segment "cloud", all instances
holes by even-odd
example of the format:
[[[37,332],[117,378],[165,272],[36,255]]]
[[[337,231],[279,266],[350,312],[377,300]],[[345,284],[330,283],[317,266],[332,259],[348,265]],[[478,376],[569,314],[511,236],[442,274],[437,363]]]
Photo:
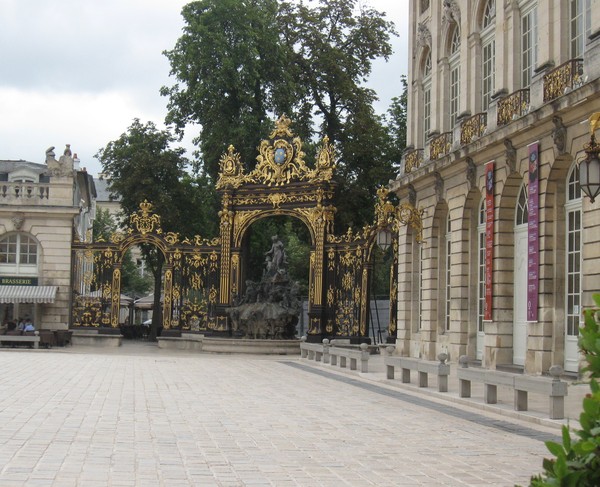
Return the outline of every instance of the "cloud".
[[[152,121],[161,129],[166,112],[167,99],[159,95],[159,87],[175,83],[169,76],[170,66],[162,52],[173,48],[182,31],[181,9],[189,0],[61,0],[54,2],[39,0],[0,0],[0,44],[3,48],[0,69],[0,159],[23,159],[40,163],[44,161],[46,148],[56,145],[58,152],[68,142],[81,160],[81,165],[94,175],[101,171],[99,164],[93,157],[99,149],[125,132],[135,117],[143,122]],[[393,40],[395,53],[389,63],[376,62],[368,85],[377,92],[381,100],[376,106],[377,112],[385,112],[392,97],[401,94],[400,75],[406,73],[407,28],[397,25],[400,37]],[[404,0],[369,0],[376,10],[389,12],[387,18],[394,21],[407,21],[408,2]],[[188,130],[182,145],[191,158],[193,130]]]

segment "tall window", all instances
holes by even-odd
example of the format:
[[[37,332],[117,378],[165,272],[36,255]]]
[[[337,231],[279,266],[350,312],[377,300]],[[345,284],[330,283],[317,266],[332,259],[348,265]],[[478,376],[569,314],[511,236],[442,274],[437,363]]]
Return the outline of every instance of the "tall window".
[[[516,226],[522,225],[528,223],[528,201],[527,192],[524,185],[522,187],[518,198],[515,217],[515,222]]]
[[[478,259],[477,263],[478,269],[478,278],[477,287],[478,291],[477,298],[478,305],[477,310],[477,328],[478,332],[483,333],[484,329],[483,325],[484,321],[485,301],[485,267],[486,245],[486,219],[485,198],[482,198],[479,208],[478,217],[478,225],[477,229],[478,237]]]
[[[450,129],[454,127],[459,112],[460,98],[460,30],[458,24],[454,29],[450,46],[450,97]]]
[[[451,237],[451,222],[450,215],[448,214],[446,223],[445,246],[445,330],[450,331],[451,299],[451,244],[452,246]]]
[[[533,4],[524,8],[521,18],[521,88],[529,88],[533,72],[537,59],[537,6]]]
[[[495,88],[495,41],[494,37],[495,17],[495,0],[488,0],[484,10],[482,21],[482,31],[481,35],[482,41],[482,111],[487,110]]]
[[[582,229],[581,222],[581,191],[579,183],[579,169],[577,165],[574,165],[569,175],[567,188],[566,217],[566,318],[566,331],[568,336],[578,336],[581,313],[581,268],[582,256],[581,233]]]
[[[431,54],[429,52],[426,58],[423,71],[423,146],[426,143],[428,134],[431,128]]]
[[[31,271],[31,267],[37,268],[37,256],[38,250],[36,241],[27,235],[18,233],[14,233],[6,236],[0,240],[0,263],[6,267],[10,268],[10,272],[14,272],[18,274],[20,270],[26,270],[27,266]]]
[[[571,58],[578,58],[583,56],[585,46],[585,42],[591,32],[591,0],[570,0],[570,50]]]

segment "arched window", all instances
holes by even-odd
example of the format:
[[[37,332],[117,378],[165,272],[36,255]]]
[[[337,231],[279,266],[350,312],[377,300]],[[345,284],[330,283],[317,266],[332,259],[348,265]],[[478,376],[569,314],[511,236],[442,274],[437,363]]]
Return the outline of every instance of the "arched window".
[[[432,71],[431,56],[430,51],[426,56],[423,68],[423,142],[422,140],[424,146],[431,128],[431,93],[432,89],[431,72]]]
[[[495,0],[488,0],[484,8],[482,19],[482,30],[481,34],[482,44],[482,68],[481,73],[482,91],[481,89],[482,97],[482,112],[488,109],[495,87],[495,40],[494,36],[495,20]]]
[[[585,42],[591,33],[591,0],[570,0],[570,54],[571,58],[579,58],[583,56],[585,48]]]
[[[0,266],[11,268],[7,271],[18,274],[23,270],[31,272],[32,268],[37,269],[37,264],[38,246],[36,241],[32,238],[24,234],[18,233],[15,233],[4,236],[0,241]]]
[[[523,225],[528,223],[528,201],[527,192],[524,185],[520,190],[516,208],[515,217],[515,226]]]
[[[531,78],[537,62],[537,2],[530,2],[523,7],[521,17],[521,88],[525,89],[529,87],[531,83]]]
[[[454,126],[459,113],[460,99],[460,30],[457,24],[453,31],[450,45],[449,68],[450,70],[450,125],[451,130]]]
[[[452,252],[451,223],[450,214],[448,214],[446,221],[445,246],[445,331],[450,331],[451,299],[451,256]]]

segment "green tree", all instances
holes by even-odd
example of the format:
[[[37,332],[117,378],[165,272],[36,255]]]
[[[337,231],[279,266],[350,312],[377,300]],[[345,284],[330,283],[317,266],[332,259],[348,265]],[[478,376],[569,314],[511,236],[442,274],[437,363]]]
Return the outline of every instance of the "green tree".
[[[175,142],[175,137],[167,130],[158,130],[152,122],[142,123],[136,118],[130,127],[115,141],[111,141],[95,155],[100,162],[110,182],[108,188],[112,196],[118,196],[124,214],[129,215],[138,211],[140,202],[147,200],[153,204],[152,211],[161,216],[161,226],[164,232],[174,231],[191,238],[196,232],[197,215],[202,213],[202,208],[193,208],[190,203],[191,199],[190,192],[192,185],[183,183],[187,161],[182,148],[171,148],[171,144]],[[154,277],[154,311],[161,310],[160,299],[164,255],[153,246],[141,245],[141,251]],[[161,312],[154,312],[149,338],[155,341],[162,316]]]
[[[202,129],[195,141],[200,150],[198,155],[204,171],[215,180],[218,173],[218,161],[229,145],[233,143],[244,161],[253,165],[259,141],[267,136],[271,127],[270,112],[290,112],[292,98],[287,92],[294,84],[287,67],[285,48],[279,41],[277,25],[278,4],[276,0],[202,0],[188,3],[181,12],[185,23],[182,34],[173,49],[164,53],[171,64],[171,73],[178,81],[174,86],[161,88],[161,94],[169,97],[167,122],[174,124],[180,134],[188,123],[198,124]]]
[[[121,273],[121,292],[128,295],[145,294],[152,288],[152,282],[146,277],[142,277],[139,269],[136,263],[134,262],[130,251],[128,250],[123,257]],[[109,241],[111,235],[118,230],[118,224],[107,208],[97,208],[96,215],[93,224],[93,237],[94,241]]]
[[[109,241],[110,237],[118,228],[117,223],[110,213],[108,209],[97,208],[96,215],[93,224],[93,240],[96,242],[101,240],[105,241]]]
[[[389,132],[390,142],[389,155],[395,166],[398,167],[403,153],[406,148],[407,132],[407,117],[408,95],[408,88],[406,76],[402,75],[401,80],[403,90],[401,96],[392,98],[392,103],[387,112],[386,123]]]
[[[309,3],[281,2],[274,0],[201,0],[187,4],[182,13],[185,23],[183,33],[173,50],[165,52],[171,66],[171,74],[178,80],[174,86],[161,88],[161,93],[169,97],[167,122],[174,123],[180,133],[191,122],[202,128],[195,142],[199,147],[202,167],[214,180],[218,171],[218,160],[230,143],[235,145],[245,163],[253,167],[259,141],[267,136],[274,114],[285,113],[294,120],[293,131],[304,140],[309,161],[314,154],[315,140],[327,135],[336,146],[341,157],[337,179],[341,191],[353,195],[340,201],[338,211],[340,226],[350,223],[360,227],[371,220],[375,188],[394,176],[391,163],[387,159],[389,140],[383,121],[371,108],[377,94],[364,86],[376,58],[389,58],[391,53],[390,36],[395,34],[393,24],[381,13],[354,0],[324,0]]]
[[[139,267],[133,258],[131,250],[127,250],[123,258],[121,273],[121,292],[126,295],[133,297],[135,296],[146,295],[152,288],[153,284],[153,280],[149,274],[142,275]]]

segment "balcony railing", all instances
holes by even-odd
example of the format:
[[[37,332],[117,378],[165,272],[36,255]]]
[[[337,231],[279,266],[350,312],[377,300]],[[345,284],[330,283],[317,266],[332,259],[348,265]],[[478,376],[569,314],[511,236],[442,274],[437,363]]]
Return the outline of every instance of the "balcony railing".
[[[530,96],[529,89],[521,89],[498,101],[497,108],[497,122],[498,126],[503,126],[515,119],[521,117],[528,112]]]
[[[467,119],[461,124],[460,139],[461,146],[466,145],[479,138],[484,134],[487,127],[487,113],[483,112],[475,115]]]
[[[452,132],[445,132],[432,139],[430,143],[430,159],[434,160],[444,156],[450,152],[452,144]]]
[[[405,166],[404,171],[406,174],[410,173],[413,169],[418,168],[421,164],[423,160],[423,149],[415,149],[405,154]]]
[[[4,203],[8,203],[10,200],[14,200],[20,203],[30,203],[34,204],[43,200],[48,200],[50,191],[50,185],[41,183],[22,183],[0,182],[0,199],[4,200]]]
[[[570,89],[576,88],[582,84],[583,66],[583,60],[578,58],[567,61],[546,74],[544,77],[544,88],[543,101],[548,102],[561,96]]]

